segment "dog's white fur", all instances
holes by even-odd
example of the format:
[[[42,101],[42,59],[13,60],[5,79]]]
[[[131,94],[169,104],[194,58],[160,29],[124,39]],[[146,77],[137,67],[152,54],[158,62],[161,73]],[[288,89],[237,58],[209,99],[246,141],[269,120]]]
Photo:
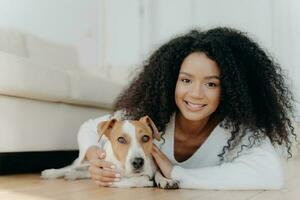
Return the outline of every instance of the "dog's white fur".
[[[114,182],[110,187],[119,187],[123,188],[134,187],[150,187],[154,186],[153,179],[158,187],[169,189],[174,189],[179,187],[179,183],[171,179],[168,179],[163,176],[157,168],[152,157],[153,156],[146,156],[141,145],[137,140],[135,128],[133,124],[128,121],[125,121],[122,126],[122,131],[130,137],[131,141],[124,167],[122,167],[122,163],[116,158],[113,151],[113,147],[111,142],[104,134],[102,137],[106,142],[104,146],[104,150],[106,151],[106,156],[105,160],[109,162],[113,163],[117,170],[121,172],[122,177],[119,182]],[[51,179],[56,178],[63,177],[68,180],[72,180],[86,178],[90,178],[90,173],[88,172],[89,164],[86,160],[81,164],[77,158],[71,165],[60,169],[50,169],[42,171],[41,176],[43,178]],[[138,157],[144,159],[144,165],[143,170],[139,173],[135,173],[131,163],[132,159]]]

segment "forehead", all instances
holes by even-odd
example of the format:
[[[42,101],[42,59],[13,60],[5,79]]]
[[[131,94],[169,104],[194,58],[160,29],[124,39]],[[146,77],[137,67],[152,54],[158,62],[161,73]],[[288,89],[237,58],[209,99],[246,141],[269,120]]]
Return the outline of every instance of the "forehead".
[[[184,60],[181,66],[180,71],[181,74],[187,73],[193,76],[205,77],[216,76],[220,76],[220,70],[216,62],[207,57],[205,53],[198,52],[194,52],[194,53],[189,54]]]
[[[148,126],[141,122],[137,121],[129,120],[124,120],[126,121],[117,122],[115,128],[114,127],[116,133],[114,135],[128,134],[129,135],[134,134],[139,135],[143,134],[144,135],[151,135],[152,133],[151,129]]]

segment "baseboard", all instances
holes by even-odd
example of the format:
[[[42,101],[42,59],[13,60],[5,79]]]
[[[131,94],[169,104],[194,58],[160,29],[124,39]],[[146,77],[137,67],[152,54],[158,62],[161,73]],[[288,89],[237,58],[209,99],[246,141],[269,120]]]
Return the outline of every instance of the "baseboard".
[[[26,173],[39,172],[45,169],[52,168],[60,168],[70,164],[78,157],[78,149],[73,151],[56,151],[34,152],[18,152],[0,153],[0,174],[7,174]]]

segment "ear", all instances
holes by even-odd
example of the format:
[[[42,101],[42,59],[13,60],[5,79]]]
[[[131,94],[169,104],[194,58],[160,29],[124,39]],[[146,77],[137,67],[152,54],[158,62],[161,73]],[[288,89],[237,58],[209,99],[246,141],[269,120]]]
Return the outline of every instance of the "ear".
[[[110,138],[110,134],[113,127],[117,121],[116,119],[112,119],[108,121],[103,121],[98,124],[97,131],[101,138],[102,135],[104,135],[109,138]]]
[[[142,122],[151,128],[152,132],[153,138],[158,139],[156,140],[160,141],[160,137],[161,138],[158,130],[154,123],[149,116],[147,116],[147,115],[139,119],[140,122]]]

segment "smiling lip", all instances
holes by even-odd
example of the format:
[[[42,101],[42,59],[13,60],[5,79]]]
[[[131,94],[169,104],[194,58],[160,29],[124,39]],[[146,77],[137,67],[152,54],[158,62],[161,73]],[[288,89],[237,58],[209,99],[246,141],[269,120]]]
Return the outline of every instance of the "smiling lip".
[[[192,111],[199,111],[203,109],[206,105],[207,104],[197,104],[186,101],[184,101],[186,105],[187,108]]]

